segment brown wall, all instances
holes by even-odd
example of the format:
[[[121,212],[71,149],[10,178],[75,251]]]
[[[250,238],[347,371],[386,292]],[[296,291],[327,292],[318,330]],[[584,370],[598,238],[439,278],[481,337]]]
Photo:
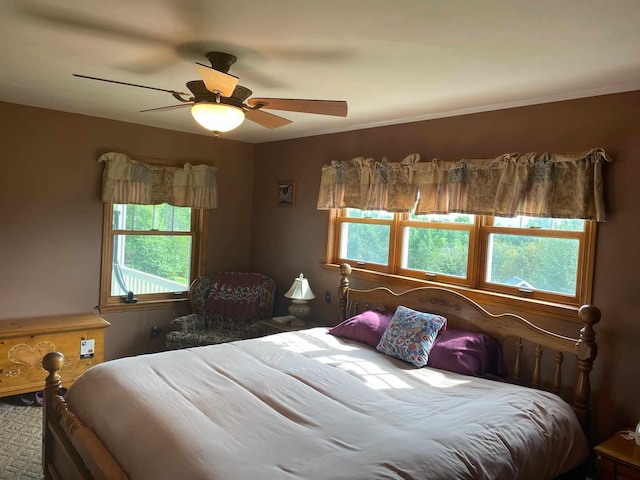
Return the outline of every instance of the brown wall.
[[[252,267],[275,276],[281,294],[299,272],[305,272],[317,297],[312,303],[312,318],[335,318],[337,307],[335,296],[339,276],[322,271],[321,264],[326,234],[326,213],[315,209],[322,165],[333,160],[343,160],[361,156],[398,161],[414,151],[428,159],[437,157],[447,159],[490,157],[506,152],[549,151],[557,152],[586,150],[593,147],[603,147],[615,160],[604,167],[608,221],[598,226],[593,303],[602,308],[603,318],[597,329],[600,351],[593,377],[594,437],[599,438],[640,421],[640,348],[640,325],[635,305],[640,291],[637,280],[640,270],[640,256],[635,252],[640,240],[640,225],[638,221],[640,166],[640,122],[638,114],[640,92],[629,93],[540,105],[285,141],[256,145],[255,183],[251,260]],[[297,181],[297,204],[293,207],[277,206],[275,192],[277,181],[288,179]],[[277,306],[279,314],[286,314],[287,301],[279,295]],[[328,306],[324,301],[324,291],[331,291],[333,303]]]
[[[0,103],[0,319],[93,311],[98,302],[101,249],[102,206],[99,196],[102,168],[95,160],[106,151],[120,151],[132,155],[210,163],[218,167],[220,207],[210,214],[206,270],[252,268],[276,278],[278,289],[277,314],[285,314],[288,302],[281,295],[301,271],[309,278],[317,299],[312,302],[312,317],[329,321],[337,318],[337,275],[321,270],[326,231],[326,213],[315,209],[322,164],[362,156],[397,160],[415,151],[427,158],[452,158],[490,156],[512,151],[576,151],[598,146],[605,148],[615,160],[605,167],[605,184],[609,218],[599,226],[593,302],[603,310],[603,321],[596,327],[601,350],[593,375],[595,435],[597,439],[640,420],[639,354],[640,330],[634,304],[640,290],[635,282],[640,265],[635,249],[640,243],[640,227],[636,219],[639,190],[634,183],[640,176],[640,121],[637,115],[640,92],[628,93],[279,142],[253,145],[5,103]],[[149,340],[149,327],[155,323],[165,327],[171,319],[189,310],[184,306],[174,309],[141,311],[103,316],[113,324],[107,331],[106,358],[111,358],[161,349],[164,339]],[[294,180],[297,184],[296,206],[277,206],[277,185],[279,180]],[[325,290],[332,294],[332,304],[324,303]]]
[[[96,161],[103,152],[118,151],[132,155],[199,163],[209,163],[218,167],[219,207],[208,215],[207,270],[249,268],[254,149],[252,145],[204,136],[176,132],[108,120],[4,103],[0,103],[0,274],[0,319],[97,311],[101,257],[102,211],[100,189],[103,166]],[[164,337],[150,339],[150,325],[161,325],[166,333],[169,320],[188,311],[186,304],[176,308],[102,315],[113,324],[106,332],[106,359],[162,349]]]

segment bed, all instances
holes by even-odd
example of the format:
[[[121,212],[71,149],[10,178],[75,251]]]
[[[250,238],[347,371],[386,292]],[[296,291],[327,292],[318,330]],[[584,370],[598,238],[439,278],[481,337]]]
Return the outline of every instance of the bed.
[[[578,313],[575,337],[554,334],[512,314],[492,315],[467,298],[447,289],[424,287],[397,295],[384,287],[361,291],[349,287],[350,266],[344,264],[341,268],[340,324],[332,329],[321,327],[224,344],[114,360],[94,367],[81,376],[63,397],[60,390],[63,356],[51,352],[42,362],[48,374],[45,390],[43,467],[45,478],[74,479],[326,479],[430,478],[509,479],[584,478],[584,466],[589,454],[587,438],[590,390],[589,375],[598,351],[593,328],[601,314],[595,306],[583,306]],[[509,338],[515,338],[513,363],[507,376],[495,378],[499,370],[476,375],[427,366],[420,368],[339,331],[364,315],[386,315],[391,321],[380,342],[399,330],[397,306],[446,319],[446,327],[437,333],[432,352],[445,343],[443,332],[456,331],[488,338],[503,347]],[[564,357],[574,357],[574,375],[563,375]],[[551,352],[550,374],[543,373],[547,352]],[[570,390],[569,402],[558,397]],[[534,347],[530,356],[525,352],[529,343]],[[520,385],[526,378],[533,388]],[[571,378],[569,388],[562,378]]]

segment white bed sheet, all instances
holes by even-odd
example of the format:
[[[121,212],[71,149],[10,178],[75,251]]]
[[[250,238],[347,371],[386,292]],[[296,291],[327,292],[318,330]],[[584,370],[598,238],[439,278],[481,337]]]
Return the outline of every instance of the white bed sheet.
[[[92,367],[76,381],[65,396],[72,410],[96,432],[132,480],[185,479],[332,479],[549,479],[580,464],[588,455],[588,445],[571,407],[554,394],[428,368],[417,368],[377,352],[374,348],[331,336],[323,327],[239,342],[115,360]]]

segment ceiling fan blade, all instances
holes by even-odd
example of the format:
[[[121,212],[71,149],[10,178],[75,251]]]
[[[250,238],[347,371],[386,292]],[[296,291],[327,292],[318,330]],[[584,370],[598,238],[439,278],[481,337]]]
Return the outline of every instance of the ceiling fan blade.
[[[168,106],[148,109],[143,110],[139,111],[142,113],[144,112],[159,111],[164,111],[176,109],[184,107],[188,107],[192,106],[195,102],[187,102],[189,103],[185,103]]]
[[[153,87],[143,85],[124,82],[106,79],[95,77],[78,74],[73,73],[73,76],[88,79],[101,81],[105,82],[137,87],[142,88],[160,91],[166,92],[170,93],[174,95],[182,95],[189,96],[189,94],[184,92],[180,92],[172,90]]]
[[[346,101],[313,100],[295,99],[269,98],[252,98],[247,101],[250,106],[269,109],[318,114],[346,117],[348,108]]]
[[[221,95],[225,97],[231,97],[235,88],[239,81],[238,77],[225,73],[219,71],[205,65],[197,63],[198,69],[207,89],[213,93],[220,92]]]
[[[260,110],[256,110],[247,109],[245,112],[245,117],[250,120],[264,127],[271,129],[278,128],[292,123],[292,121]]]

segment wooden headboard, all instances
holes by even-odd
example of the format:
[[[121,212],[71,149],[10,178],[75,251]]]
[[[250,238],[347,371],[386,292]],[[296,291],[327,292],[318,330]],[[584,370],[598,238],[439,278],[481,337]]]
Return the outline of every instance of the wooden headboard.
[[[599,309],[592,305],[584,305],[579,310],[578,315],[581,326],[575,337],[561,335],[539,327],[519,315],[507,313],[495,315],[490,313],[474,301],[454,291],[435,287],[420,287],[398,294],[382,286],[368,290],[356,290],[349,287],[350,264],[341,264],[340,269],[341,277],[340,288],[340,309],[341,321],[365,310],[394,311],[398,305],[445,316],[450,327],[465,330],[483,332],[498,340],[504,347],[506,339],[515,339],[513,361],[509,369],[509,381],[521,384],[525,383],[522,369],[525,345],[531,345],[533,359],[528,386],[547,390],[559,395],[563,389],[562,376],[562,367],[565,355],[576,356],[576,367],[575,382],[571,385],[572,399],[568,399],[574,410],[585,432],[588,433],[590,417],[589,405],[591,390],[589,377],[597,354],[594,325],[600,321],[601,314]],[[549,385],[542,385],[542,357],[547,350],[553,353]]]

